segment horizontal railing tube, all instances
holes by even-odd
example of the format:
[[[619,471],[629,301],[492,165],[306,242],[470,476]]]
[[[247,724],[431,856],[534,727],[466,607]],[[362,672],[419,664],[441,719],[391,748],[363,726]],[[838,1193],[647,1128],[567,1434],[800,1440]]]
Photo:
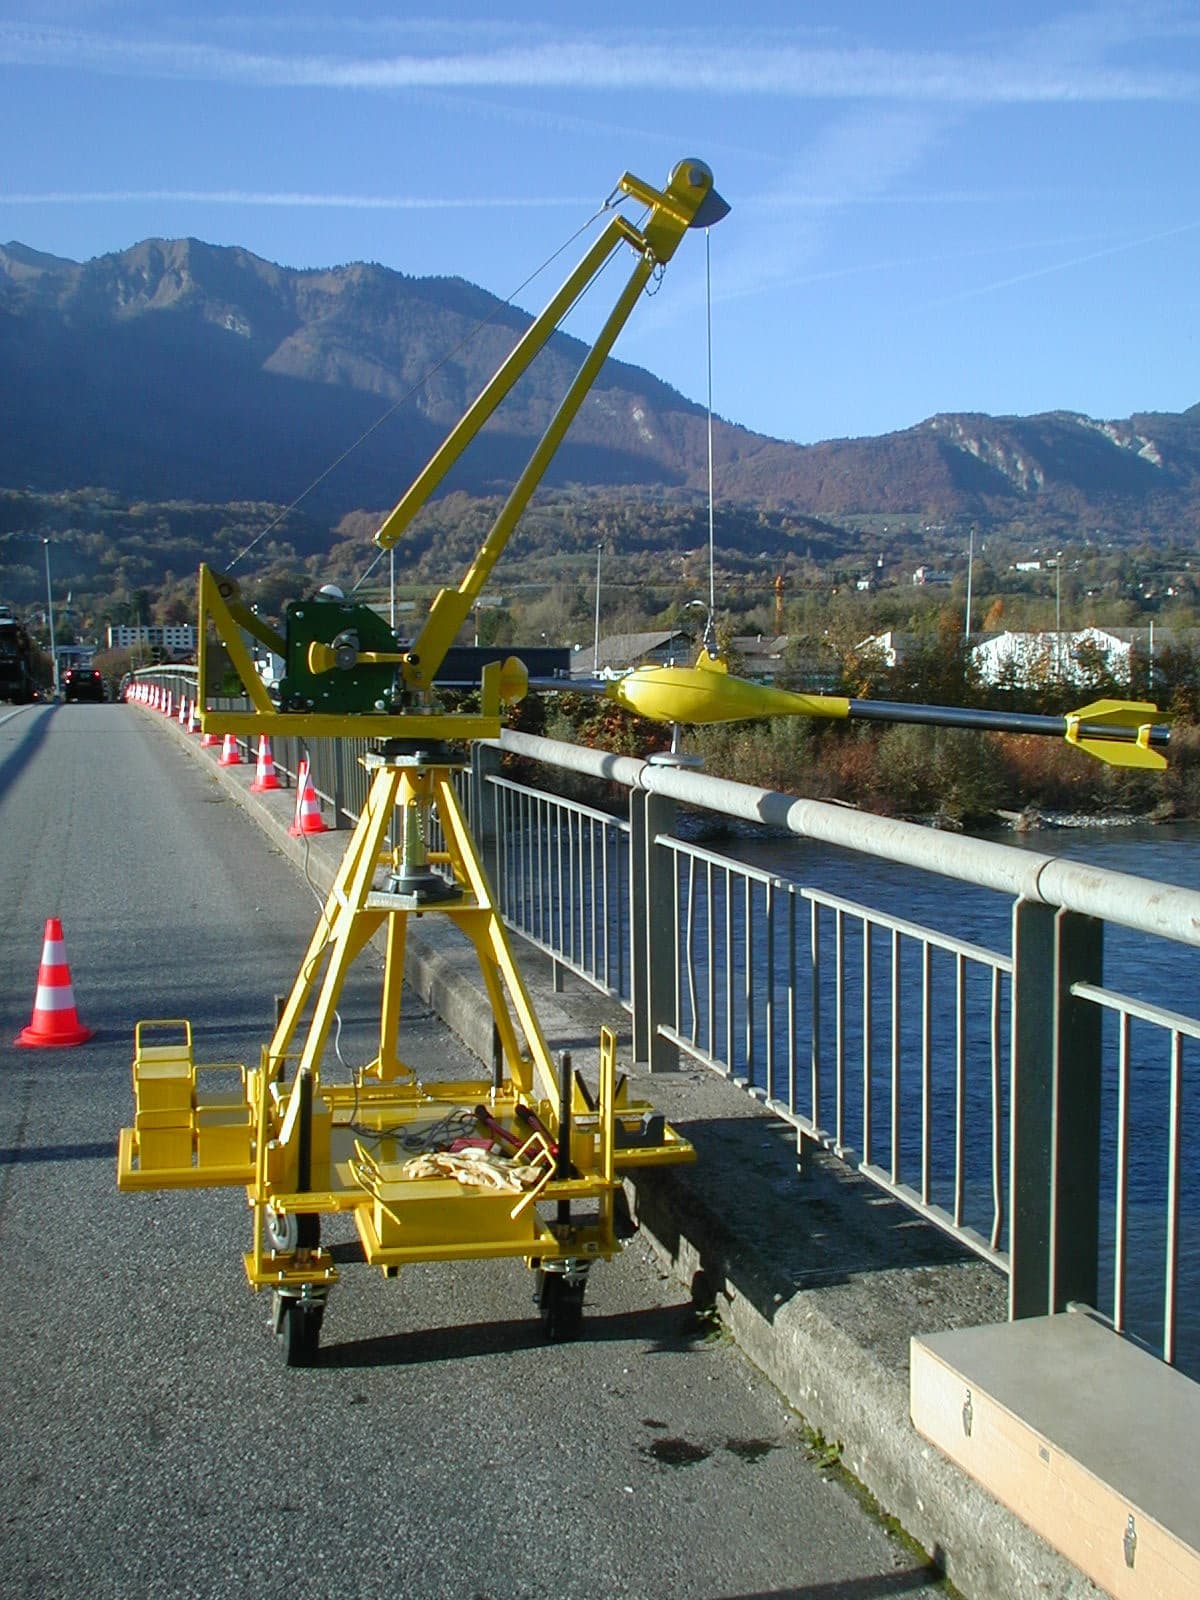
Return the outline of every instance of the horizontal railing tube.
[[[780,828],[797,835],[985,887],[1013,897],[1097,917],[1156,936],[1200,946],[1200,891],[1153,883],[1133,876],[995,842],[950,835],[911,823],[763,789],[676,767],[607,754],[505,729],[500,738],[501,749],[596,778],[635,787],[740,820]]]

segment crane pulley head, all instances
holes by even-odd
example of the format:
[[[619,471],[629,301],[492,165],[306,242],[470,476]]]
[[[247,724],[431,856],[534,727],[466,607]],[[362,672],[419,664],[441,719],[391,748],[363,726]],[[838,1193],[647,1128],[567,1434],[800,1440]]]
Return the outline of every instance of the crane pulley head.
[[[640,231],[657,260],[665,261],[674,251],[682,232],[690,228],[707,229],[722,220],[730,211],[730,206],[714,188],[712,171],[704,161],[687,157],[672,169],[664,191],[658,191],[629,173],[624,174],[618,185],[618,191],[640,201],[649,208],[650,216]]]

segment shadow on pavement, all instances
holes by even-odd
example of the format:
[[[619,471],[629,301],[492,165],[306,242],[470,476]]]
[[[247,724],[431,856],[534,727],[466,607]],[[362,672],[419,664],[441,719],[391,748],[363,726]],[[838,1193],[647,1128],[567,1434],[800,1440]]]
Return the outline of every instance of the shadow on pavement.
[[[115,1140],[95,1142],[18,1147],[0,1147],[0,1166],[31,1163],[99,1160],[116,1161],[117,1145]]]
[[[536,1315],[503,1322],[484,1322],[397,1333],[339,1344],[325,1343],[321,1350],[321,1365],[346,1368],[420,1365],[544,1347],[548,1345]],[[693,1307],[687,1305],[600,1315],[585,1315],[582,1334],[577,1344],[630,1341],[642,1343],[647,1354],[680,1352],[711,1338],[711,1327],[698,1317]]]
[[[906,1594],[933,1586],[937,1588],[944,1580],[942,1574],[934,1564],[930,1564],[895,1572],[827,1582],[799,1587],[716,1597],[712,1600],[886,1600],[886,1597]]]
[[[49,730],[51,719],[59,706],[53,705],[42,708],[35,708],[47,713],[33,717],[8,755],[0,765],[0,800],[16,780],[36,750],[45,739]]]

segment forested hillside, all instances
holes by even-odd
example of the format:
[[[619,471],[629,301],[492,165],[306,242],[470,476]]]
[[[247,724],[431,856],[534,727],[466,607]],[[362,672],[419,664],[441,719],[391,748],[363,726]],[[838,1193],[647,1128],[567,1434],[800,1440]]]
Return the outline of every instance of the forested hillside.
[[[350,511],[391,505],[528,325],[529,316],[460,278],[418,279],[364,262],[309,272],[285,269],[242,250],[187,240],[150,240],[81,265],[14,243],[0,249],[0,381],[10,402],[0,441],[0,485],[52,493],[94,485],[132,499],[296,503],[327,529]],[[1020,524],[1035,537],[1091,534],[1117,540],[1200,536],[1200,405],[1185,412],[1107,421],[1061,412],[1026,418],[947,413],[879,438],[833,440],[807,446],[771,439],[717,419],[712,440],[719,493],[728,502],[839,522],[875,516],[930,523],[972,520],[987,528]],[[545,477],[550,486],[688,496],[707,482],[707,424],[702,409],[642,369],[609,360]],[[481,496],[498,492],[516,477],[583,356],[579,341],[557,334],[455,470],[445,489]]]

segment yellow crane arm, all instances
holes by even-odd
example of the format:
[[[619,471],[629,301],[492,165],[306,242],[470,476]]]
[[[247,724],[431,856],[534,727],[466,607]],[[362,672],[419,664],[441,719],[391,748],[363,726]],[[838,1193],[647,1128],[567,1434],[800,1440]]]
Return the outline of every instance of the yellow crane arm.
[[[730,209],[713,188],[712,172],[703,162],[691,158],[676,164],[662,192],[625,173],[616,188],[648,206],[648,215],[639,228],[615,215],[430,460],[374,535],[382,549],[392,548],[451,468],[548,341],[559,322],[620,245],[629,244],[638,258],[613,310],[588,353],[468,571],[457,588],[438,592],[421,632],[400,666],[406,687],[416,691],[428,689],[537,486],[651,275],[670,259],[687,228],[711,226]]]

